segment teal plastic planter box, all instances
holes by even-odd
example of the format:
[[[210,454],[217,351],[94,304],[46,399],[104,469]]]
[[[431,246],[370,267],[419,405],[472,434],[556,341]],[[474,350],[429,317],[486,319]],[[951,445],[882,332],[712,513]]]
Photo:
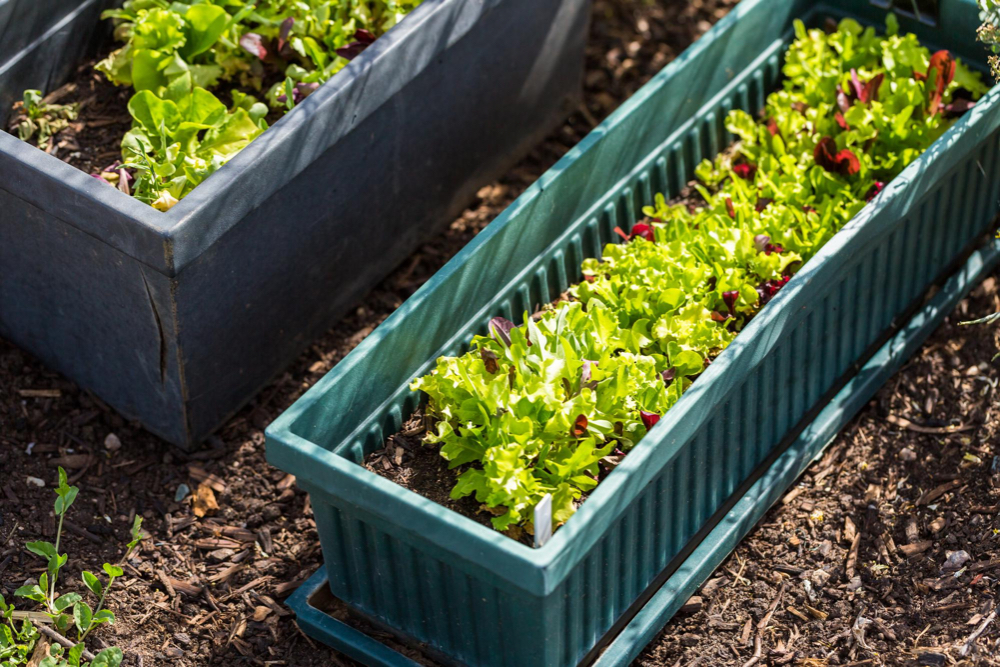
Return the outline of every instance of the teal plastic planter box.
[[[542,549],[531,549],[367,471],[358,463],[396,431],[419,402],[406,383],[431,369],[438,355],[460,353],[493,316],[515,317],[553,299],[577,279],[583,258],[597,256],[617,225],[628,229],[656,192],[677,195],[701,159],[715,155],[732,141],[722,121],[733,107],[755,112],[780,81],[781,56],[792,37],[792,20],[799,17],[813,26],[846,15],[883,27],[886,10],[863,0],[825,4],[803,0],[746,0],[575,148],[286,413],[268,431],[268,460],[295,476],[312,497],[332,593],[366,615],[458,663],[475,666],[552,667],[588,662],[637,612],[686,553],[822,405],[826,405],[861,361],[873,354],[936,278],[950,274],[1000,210],[1000,91],[994,89],[821,250],[737,338]],[[937,23],[900,16],[901,25],[933,49],[947,48],[971,64],[983,65],[986,53],[974,39],[979,14],[972,0],[942,0]]]

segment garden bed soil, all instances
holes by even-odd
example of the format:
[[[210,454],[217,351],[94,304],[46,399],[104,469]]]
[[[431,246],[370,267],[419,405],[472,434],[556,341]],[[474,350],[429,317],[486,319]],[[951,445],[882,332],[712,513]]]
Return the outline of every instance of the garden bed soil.
[[[63,104],[79,104],[79,113],[77,119],[50,140],[48,153],[87,173],[97,173],[121,157],[121,140],[131,127],[131,119],[127,105],[132,92],[130,88],[115,86],[93,67],[105,54],[97,59],[80,66],[68,82],[54,91],[41,91],[46,95],[45,102]],[[16,134],[16,129],[12,126],[6,129]]]
[[[54,91],[42,91],[46,94],[45,103],[79,104],[79,116],[65,129],[53,137],[48,153],[87,173],[95,175],[121,158],[121,140],[131,128],[132,120],[127,104],[134,93],[133,88],[112,84],[104,74],[96,70],[95,66],[122,44],[112,43],[91,60],[78,67],[69,81]],[[232,91],[239,88],[228,82],[222,82],[211,91],[228,106],[232,104]],[[266,79],[260,91],[245,91],[263,101],[263,93],[280,78],[272,71]],[[284,115],[280,110],[270,109],[266,120],[270,127]],[[7,130],[16,135],[16,129],[12,124]]]
[[[732,0],[715,0],[659,8],[638,0],[596,0],[587,61],[586,105],[500,181],[481,190],[479,198],[446,232],[420,249],[366,298],[365,304],[335,327],[211,439],[209,448],[189,456],[120,418],[100,401],[9,344],[0,341],[0,531],[0,588],[7,597],[37,570],[37,563],[22,550],[25,541],[51,538],[55,529],[50,507],[56,464],[63,464],[81,490],[64,543],[71,557],[66,581],[79,581],[79,570],[117,559],[132,511],[142,514],[152,539],[145,541],[122,586],[111,593],[110,604],[120,620],[96,639],[125,649],[127,665],[241,665],[245,664],[342,665],[351,661],[301,635],[281,601],[321,564],[320,549],[307,497],[295,489],[292,478],[265,465],[263,428],[353,348],[493,218],[599,122],[733,5]],[[121,117],[122,126],[88,124],[78,133],[95,132],[99,138],[76,140],[97,147],[91,154],[70,155],[78,150],[67,144],[56,155],[89,172],[116,158],[120,139],[127,127],[125,89],[116,88],[84,67],[76,74],[76,95],[95,99],[83,109],[82,118]],[[181,483],[195,491],[203,478],[214,486],[219,509],[200,519],[194,516],[189,501],[173,500]],[[123,445],[111,451],[103,444],[111,433]],[[28,476],[46,480],[41,490],[27,481]]]

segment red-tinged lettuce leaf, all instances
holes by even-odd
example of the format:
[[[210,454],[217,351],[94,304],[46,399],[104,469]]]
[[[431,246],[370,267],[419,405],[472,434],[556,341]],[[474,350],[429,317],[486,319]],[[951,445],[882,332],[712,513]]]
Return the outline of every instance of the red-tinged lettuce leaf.
[[[356,40],[365,44],[369,45],[375,42],[376,38],[374,34],[367,30],[363,29],[357,29],[354,36]]]
[[[765,210],[767,206],[774,202],[774,199],[765,197],[760,197],[757,201],[755,205],[755,211],[759,213]]]
[[[867,202],[872,201],[884,188],[884,182],[876,181],[869,190],[866,194],[865,198]]]
[[[655,413],[643,411],[640,411],[640,416],[644,426],[648,430],[652,429],[655,424],[660,420],[661,416]]]
[[[841,111],[838,110],[835,114],[834,117],[839,127],[843,130],[849,130],[849,126],[846,120]]]
[[[779,244],[772,244],[770,241],[770,237],[764,234],[758,234],[754,239],[754,243],[757,250],[768,255],[775,253],[779,254],[784,252],[784,248]]]
[[[856,101],[866,105],[877,99],[879,87],[884,79],[884,73],[879,73],[866,82],[861,81],[856,70],[852,68],[850,85],[846,91],[840,86],[837,98],[838,107],[844,112]]]
[[[288,44],[288,37],[294,25],[295,20],[294,17],[288,16],[282,23],[279,30],[279,34],[277,43],[278,51],[284,54],[285,48]]]
[[[338,55],[347,59],[352,60],[362,53],[365,49],[375,41],[375,36],[367,30],[360,29],[355,32],[354,37],[355,41],[345,46],[334,50]]]
[[[731,318],[732,316],[728,314],[723,314],[718,311],[712,311],[710,315],[710,319],[715,322],[724,322]]]
[[[514,323],[502,317],[494,317],[489,324],[490,335],[497,341],[502,343],[506,346],[510,346],[511,342],[510,333],[515,327]]]
[[[863,85],[858,76],[856,68],[851,68],[850,75],[851,73],[851,86],[854,99],[861,99],[864,91]]]
[[[944,113],[949,116],[959,116],[975,106],[975,102],[967,99],[958,98],[953,100],[950,104],[945,105],[943,108]]]
[[[626,234],[621,228],[616,226],[614,230],[624,241],[628,242],[640,237],[650,242],[655,242],[655,236],[653,228],[650,224],[640,222],[633,226],[631,234]]]
[[[760,300],[760,305],[762,306],[769,302],[791,279],[791,275],[786,275],[779,279],[767,280],[756,287]]]
[[[841,87],[838,87],[836,98],[837,105],[840,111],[845,113],[851,108],[851,100],[847,93],[845,93]]]
[[[736,213],[734,204],[731,198],[727,197],[725,201],[726,209],[728,214],[730,218],[735,219],[736,217]]]
[[[722,296],[725,303],[729,311],[729,313],[733,313],[736,304],[738,300],[740,295],[738,290],[731,290],[729,291],[723,292]]]
[[[653,227],[649,224],[640,222],[634,225],[630,236],[633,239],[639,237],[641,237],[650,242],[655,242],[655,239]]]
[[[581,414],[576,417],[573,426],[572,433],[574,437],[583,437],[587,435],[589,422],[587,416]]]
[[[480,348],[480,355],[483,362],[488,373],[495,374],[499,371],[499,368],[496,354],[487,348]]]
[[[924,76],[918,77],[918,73],[914,72],[914,78],[926,81],[933,84],[933,88],[930,92],[928,103],[928,113],[932,116],[936,115],[941,108],[943,95],[947,87],[954,79],[956,68],[956,62],[948,51],[941,50],[934,53],[931,57],[927,72]]]
[[[269,55],[263,39],[258,33],[249,32],[240,37],[239,44],[244,50],[262,60],[265,60]]]
[[[862,103],[867,104],[878,100],[878,95],[879,89],[884,79],[884,73],[879,73],[873,77],[869,81],[865,83],[860,96],[859,99]]]
[[[742,163],[733,165],[733,170],[736,175],[745,180],[753,180],[755,174],[757,169],[755,165],[747,163]]]
[[[814,159],[817,165],[829,172],[847,176],[856,175],[860,169],[860,162],[855,154],[849,149],[843,149],[837,152],[836,141],[830,137],[823,137],[817,144],[814,150]]]

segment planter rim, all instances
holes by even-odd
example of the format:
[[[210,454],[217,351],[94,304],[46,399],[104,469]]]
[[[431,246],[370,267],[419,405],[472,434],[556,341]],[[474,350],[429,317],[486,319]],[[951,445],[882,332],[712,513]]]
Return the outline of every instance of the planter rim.
[[[71,206],[80,209],[94,208],[107,214],[106,219],[81,220],[69,211],[51,207],[43,196],[28,202],[171,278],[200,255],[249,212],[303,171],[323,152],[347,134],[435,60],[437,55],[462,38],[482,16],[507,0],[425,0],[333,77],[268,129],[166,213],[156,210],[4,131],[0,131],[0,154],[14,158],[19,168],[13,183],[43,179],[69,185],[77,195]],[[70,25],[80,15],[102,0],[86,0],[0,67],[0,75],[34,53],[35,47]],[[352,120],[336,123],[333,133],[311,121],[317,118],[350,115]],[[23,198],[19,188],[0,184],[9,194]],[[253,166],[263,173],[249,183],[246,178]],[[436,27],[447,39],[429,39]]]
[[[267,428],[267,457],[273,465],[292,473],[328,503],[361,507],[394,526],[394,530],[422,543],[428,542],[427,526],[435,526],[434,543],[474,564],[484,552],[498,555],[492,573],[534,596],[550,594],[600,537],[601,530],[588,530],[602,518],[614,518],[647,485],[661,465],[674,458],[707,417],[698,413],[698,401],[726,395],[733,385],[724,375],[726,369],[754,368],[778,342],[780,331],[792,321],[810,297],[806,287],[851,259],[845,247],[889,232],[869,223],[879,216],[899,217],[920,197],[921,179],[933,158],[937,174],[947,172],[958,160],[956,146],[972,148],[1000,125],[1000,118],[988,110],[1000,102],[1000,84],[994,87],[884,189],[804,265],[789,284],[754,319],[602,483],[542,548],[534,549],[365,469],[332,450],[362,434],[396,393],[372,409],[369,417],[328,449],[295,432],[295,423],[368,354],[378,354],[379,343],[388,333],[405,324],[407,315],[433,299],[437,287],[485,246],[513,216],[533,202],[576,159],[602,141],[633,110],[670,83],[676,72],[715,40],[723,37],[738,19],[769,0],[745,0],[654,77],[555,164],[351,352]],[[690,127],[685,122],[661,144],[672,144]],[[826,2],[813,3],[812,10],[844,15]],[[334,481],[339,488],[336,497],[325,491]],[[457,341],[457,333],[442,349]],[[965,0],[951,0],[951,4],[969,2]],[[421,526],[420,532],[408,526]]]

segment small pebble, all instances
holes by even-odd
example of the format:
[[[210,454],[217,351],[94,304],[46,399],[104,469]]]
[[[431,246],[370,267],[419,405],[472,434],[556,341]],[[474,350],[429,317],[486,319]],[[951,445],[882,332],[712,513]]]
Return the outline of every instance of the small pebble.
[[[122,444],[118,436],[113,433],[107,435],[104,441],[104,445],[107,450],[111,452],[117,451],[121,448]]]
[[[913,450],[909,448],[903,448],[899,453],[899,458],[904,461],[911,462],[917,459],[917,455]]]
[[[828,572],[822,569],[816,569],[808,574],[809,580],[817,587],[823,587],[829,580],[831,576]]]
[[[190,489],[187,484],[181,483],[177,488],[175,495],[175,502],[180,502],[184,500],[190,493]]]
[[[36,477],[28,476],[26,480],[28,484],[33,485],[39,488],[44,488],[46,484],[42,479]]]
[[[961,568],[965,563],[971,559],[971,557],[965,550],[958,550],[947,553],[947,559],[942,566],[942,571],[955,571]]]

